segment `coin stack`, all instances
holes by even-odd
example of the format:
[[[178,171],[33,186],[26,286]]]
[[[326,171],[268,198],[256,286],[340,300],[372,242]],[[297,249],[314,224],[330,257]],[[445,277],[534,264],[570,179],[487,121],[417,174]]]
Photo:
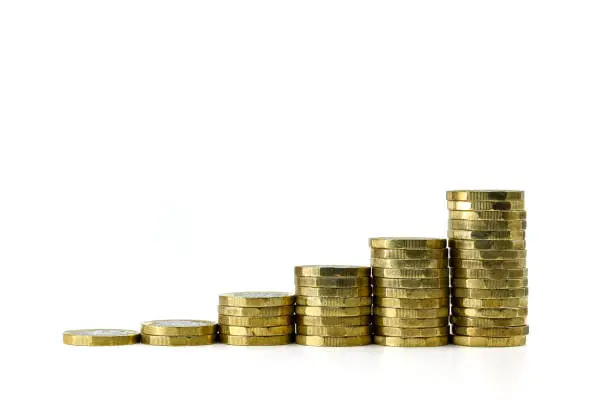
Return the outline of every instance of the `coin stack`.
[[[449,334],[448,320],[449,307],[448,251],[446,247],[446,239],[432,238],[416,238],[399,237],[395,238],[374,238],[370,239],[374,297],[374,343],[387,346],[410,347],[440,346],[448,344]]]
[[[231,345],[248,346],[269,346],[290,344],[293,340],[294,329],[295,296],[284,292],[236,292],[219,295],[219,306],[220,342]]]
[[[365,266],[313,266],[295,266],[296,302],[296,323],[297,329],[296,343],[311,346],[338,347],[355,346],[371,344],[371,287],[370,268]]]
[[[141,343],[158,346],[197,346],[214,344],[217,336],[218,327],[215,322],[203,320],[197,320],[182,319],[178,320],[155,320],[142,323],[141,328]]]
[[[481,347],[503,347],[524,345],[528,334],[527,317],[527,289],[526,246],[525,238],[526,220],[523,191],[465,191],[447,191],[449,215],[450,261],[451,266],[453,342],[458,345]]]

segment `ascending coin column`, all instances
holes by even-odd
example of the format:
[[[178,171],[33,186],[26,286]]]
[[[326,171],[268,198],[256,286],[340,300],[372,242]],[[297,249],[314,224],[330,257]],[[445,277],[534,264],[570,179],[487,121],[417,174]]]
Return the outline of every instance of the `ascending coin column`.
[[[295,266],[296,300],[296,343],[303,345],[337,347],[366,345],[371,343],[371,287],[370,268],[363,266]]]
[[[231,345],[254,346],[268,346],[289,344],[293,341],[294,331],[294,307],[295,297],[289,293],[279,292],[237,292],[219,295],[219,342]]]
[[[446,247],[446,239],[428,238],[405,238],[371,238],[370,242],[373,270],[374,306],[374,319],[375,343],[380,345],[406,347],[442,346],[448,344],[449,332],[448,322],[449,305],[448,251]]]
[[[452,304],[453,342],[458,345],[492,347],[516,346],[525,345],[528,328],[526,323],[527,309],[527,279],[525,234],[526,224],[526,213],[524,209],[524,191],[501,191],[491,190],[487,191],[447,191],[449,215],[449,234],[451,248]]]

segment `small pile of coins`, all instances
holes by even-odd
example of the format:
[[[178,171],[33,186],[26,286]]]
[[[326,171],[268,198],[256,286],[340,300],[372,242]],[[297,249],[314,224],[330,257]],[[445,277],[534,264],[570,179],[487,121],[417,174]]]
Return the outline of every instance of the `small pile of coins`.
[[[402,347],[430,347],[447,345],[449,340],[449,329],[448,325],[449,307],[448,251],[446,247],[446,239],[430,238],[399,238],[374,238],[370,240],[374,295],[374,321],[375,343],[380,345]]]
[[[177,320],[155,320],[142,323],[141,328],[141,343],[158,346],[197,346],[214,344],[216,341],[218,327],[216,323],[211,321],[203,320],[175,319]]]
[[[297,329],[296,343],[309,346],[337,347],[358,346],[371,344],[371,287],[370,268],[363,266],[313,266],[295,266],[296,304],[296,323]]]
[[[140,342],[140,335],[137,331],[120,329],[83,329],[79,330],[71,330],[63,332],[63,343],[67,345],[80,346],[115,346],[136,344]]]
[[[290,344],[293,340],[294,329],[295,296],[282,292],[236,292],[219,295],[219,322],[220,342],[231,345],[246,346],[269,346]]]
[[[482,190],[470,191],[447,191],[447,206],[449,210],[449,237],[452,284],[452,303],[453,343],[457,345],[480,347],[504,347],[525,345],[529,328],[526,323],[528,286],[526,262],[526,244],[525,240],[526,216],[523,191]]]

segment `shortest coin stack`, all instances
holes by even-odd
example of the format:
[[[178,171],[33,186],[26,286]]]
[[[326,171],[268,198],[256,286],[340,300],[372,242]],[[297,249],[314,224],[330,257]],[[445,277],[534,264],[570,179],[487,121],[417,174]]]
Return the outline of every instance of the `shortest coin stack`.
[[[217,335],[218,325],[212,321],[200,320],[178,319],[176,320],[155,320],[142,323],[141,330],[141,343],[158,346],[192,346],[209,345],[215,343]]]
[[[81,330],[75,330],[65,331],[63,334],[63,340],[64,344],[78,346],[114,346],[134,344],[140,342],[140,333],[132,330],[114,329],[83,329]]]
[[[282,292],[236,292],[219,295],[219,306],[220,342],[231,345],[248,346],[269,346],[290,344],[293,340],[294,334],[294,326],[295,296]]]

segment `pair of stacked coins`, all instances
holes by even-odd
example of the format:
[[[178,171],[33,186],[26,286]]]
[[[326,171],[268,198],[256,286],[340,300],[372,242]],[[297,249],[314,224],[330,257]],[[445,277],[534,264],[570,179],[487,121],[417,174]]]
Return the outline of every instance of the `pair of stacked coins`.
[[[452,304],[453,344],[466,346],[497,347],[525,345],[529,328],[526,323],[528,286],[526,262],[526,244],[525,240],[526,216],[523,191],[480,190],[447,191],[449,218],[450,257],[452,282]]]
[[[293,341],[294,333],[294,324],[295,296],[282,292],[237,292],[219,295],[219,308],[220,342],[231,345],[254,346],[268,346],[289,344]]]
[[[337,347],[366,345],[371,343],[371,287],[370,268],[361,266],[295,266],[296,300],[296,323],[297,329],[296,343],[303,345]]]
[[[141,343],[146,344],[160,346],[197,346],[214,344],[216,342],[218,327],[215,322],[203,320],[192,320],[185,319],[181,320],[155,320],[142,323],[141,328]]]
[[[404,347],[439,346],[448,344],[449,332],[448,322],[449,305],[448,251],[446,247],[446,239],[428,238],[399,238],[371,238],[370,242],[373,271],[374,305],[374,319],[375,343],[380,345]]]

